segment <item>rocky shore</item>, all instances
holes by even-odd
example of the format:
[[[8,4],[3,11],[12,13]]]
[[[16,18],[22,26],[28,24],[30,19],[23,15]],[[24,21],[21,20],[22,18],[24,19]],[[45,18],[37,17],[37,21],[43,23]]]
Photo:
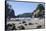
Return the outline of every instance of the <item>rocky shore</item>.
[[[30,29],[44,29],[45,28],[45,19],[43,18],[40,19],[40,18],[31,18],[30,21],[27,20],[27,21],[26,20],[22,20],[22,21],[9,21],[9,22],[7,22],[7,25],[10,26],[8,29],[11,29],[12,30],[13,26],[15,26],[13,30],[30,30]],[[14,25],[12,25],[13,23]],[[8,24],[9,24],[9,25]],[[10,25],[11,25],[11,26]],[[16,29],[15,28],[16,28]]]

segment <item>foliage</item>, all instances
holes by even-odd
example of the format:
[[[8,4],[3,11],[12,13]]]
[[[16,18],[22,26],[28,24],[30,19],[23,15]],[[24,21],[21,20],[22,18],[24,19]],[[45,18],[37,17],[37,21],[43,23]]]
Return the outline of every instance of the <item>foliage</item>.
[[[44,8],[43,4],[39,4],[36,9],[43,10],[45,10],[45,6]]]
[[[24,14],[19,14],[18,17],[31,17],[33,15],[30,13],[22,13]]]
[[[11,5],[8,4],[6,0],[5,4],[5,8],[6,14],[6,18],[10,17],[14,17],[15,15],[14,11],[15,10],[11,9]]]
[[[45,17],[43,15],[45,15],[45,8],[43,4],[38,4],[37,8],[34,10],[33,14],[32,14],[34,17]],[[33,15],[35,13],[35,15]],[[39,11],[38,10],[39,10]],[[37,11],[38,11],[38,12]],[[37,12],[37,13],[36,13]]]

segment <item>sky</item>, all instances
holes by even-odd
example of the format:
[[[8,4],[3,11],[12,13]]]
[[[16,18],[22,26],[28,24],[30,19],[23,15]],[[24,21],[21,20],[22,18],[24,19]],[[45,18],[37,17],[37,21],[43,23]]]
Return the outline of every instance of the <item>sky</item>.
[[[8,2],[10,6],[11,4],[11,6],[14,11],[16,16],[20,14],[27,13],[31,13],[38,7],[36,6],[40,3],[33,3],[21,2]]]

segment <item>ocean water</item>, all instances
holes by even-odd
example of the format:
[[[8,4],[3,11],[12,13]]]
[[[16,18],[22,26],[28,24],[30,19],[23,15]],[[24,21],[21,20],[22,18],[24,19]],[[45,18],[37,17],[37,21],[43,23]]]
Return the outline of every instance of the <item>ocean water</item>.
[[[27,20],[31,20],[31,18],[29,17],[20,17],[22,18],[18,17],[20,18],[10,18],[10,20],[18,20],[16,21],[20,20],[19,21]]]

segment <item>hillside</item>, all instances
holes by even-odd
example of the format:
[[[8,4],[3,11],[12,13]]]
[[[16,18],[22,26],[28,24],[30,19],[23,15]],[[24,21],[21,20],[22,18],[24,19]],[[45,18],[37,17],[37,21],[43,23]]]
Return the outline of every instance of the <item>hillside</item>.
[[[32,13],[25,13],[17,15],[17,17],[32,17]]]
[[[32,12],[32,16],[37,17],[43,17],[41,18],[45,17],[45,7],[41,4],[39,4],[36,9]]]

